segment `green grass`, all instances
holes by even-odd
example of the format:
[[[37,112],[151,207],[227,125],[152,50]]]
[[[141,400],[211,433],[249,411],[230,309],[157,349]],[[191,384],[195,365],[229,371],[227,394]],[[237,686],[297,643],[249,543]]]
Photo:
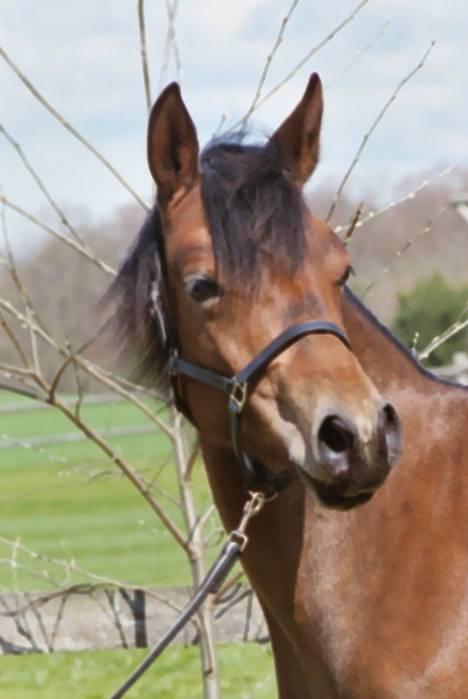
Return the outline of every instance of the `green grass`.
[[[17,446],[0,450],[0,536],[13,542],[17,541],[44,557],[72,560],[84,570],[135,585],[176,585],[190,583],[187,560],[143,499],[97,447],[87,441],[30,450]],[[129,674],[147,651],[102,651],[1,657],[0,699],[105,699]],[[228,644],[220,648],[223,699],[271,699],[275,696],[271,656],[256,644]],[[129,699],[202,699],[198,649],[176,647],[168,649],[157,664],[129,695]],[[32,557],[0,540],[0,589],[36,590],[56,588],[88,579],[45,560]],[[173,495],[177,494],[169,443],[160,433],[112,439],[112,445],[149,479],[159,473],[157,483]],[[0,434],[19,440],[34,436],[73,432],[73,425],[54,409],[18,413],[0,413]],[[96,430],[145,423],[145,417],[130,404],[84,406],[83,415]],[[203,469],[197,466],[194,475],[194,489],[198,502],[204,507],[210,499]],[[0,405],[23,402],[19,398],[0,394]],[[168,505],[171,515],[182,526],[180,514],[174,506]],[[7,563],[15,558],[15,568]]]
[[[31,450],[16,446],[0,450],[0,536],[12,541],[17,540],[37,553],[50,557],[75,561],[78,566],[94,573],[137,585],[173,585],[189,583],[189,573],[185,558],[142,497],[120,473],[116,466],[91,442],[83,441]],[[116,450],[149,479],[158,474],[157,484],[173,495],[178,494],[171,462],[170,444],[163,434],[156,432],[145,435],[122,437],[110,440]],[[76,428],[59,412],[52,409],[0,415],[0,433],[16,440],[37,436],[76,432]],[[0,586],[9,589],[43,589],[49,585],[42,574],[46,569],[52,579],[64,585],[83,579],[76,574],[68,578],[62,568],[33,559],[17,550],[18,565],[13,571],[7,564],[0,565]],[[83,406],[83,416],[96,430],[147,423],[145,416],[131,405],[125,403]],[[196,468],[194,488],[200,503],[208,503],[209,496],[202,468]],[[0,560],[10,560],[12,552],[11,545],[0,543]],[[169,502],[166,507],[178,524],[182,525],[180,512]]]
[[[67,697],[79,699],[106,699],[126,678],[145,655],[147,651],[133,650],[129,651],[112,651],[63,653],[46,656],[35,655],[24,657],[9,656],[1,658],[0,687],[0,699],[63,699]],[[270,653],[256,644],[227,644],[220,647],[221,682],[223,699],[274,699],[275,695]],[[176,647],[169,649],[127,695],[131,699],[202,699],[198,653],[196,648]]]

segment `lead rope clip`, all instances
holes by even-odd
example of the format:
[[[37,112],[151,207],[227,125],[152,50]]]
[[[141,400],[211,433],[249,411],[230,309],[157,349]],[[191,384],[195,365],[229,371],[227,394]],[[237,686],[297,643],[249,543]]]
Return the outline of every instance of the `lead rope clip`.
[[[235,542],[240,548],[240,551],[243,552],[248,544],[249,539],[246,533],[247,526],[252,518],[259,513],[265,504],[276,498],[277,493],[269,497],[263,493],[258,491],[249,491],[249,497],[244,506],[241,519],[237,528],[230,533],[229,537],[229,541]]]

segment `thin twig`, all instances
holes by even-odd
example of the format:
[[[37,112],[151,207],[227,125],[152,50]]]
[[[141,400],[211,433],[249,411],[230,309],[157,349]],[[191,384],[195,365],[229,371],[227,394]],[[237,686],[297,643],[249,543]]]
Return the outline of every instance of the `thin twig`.
[[[322,40],[307,53],[286,76],[261,98],[258,100],[255,110],[261,106],[288,83],[309,60],[314,55],[318,52],[328,43],[348,24],[353,21],[355,17],[370,0],[362,0],[342,22],[341,22]],[[234,131],[242,125],[244,118],[244,116],[229,129]]]
[[[192,477],[193,469],[200,455],[200,445],[199,440],[197,437],[193,445],[192,450],[188,458],[187,463],[186,469],[184,477],[188,482]]]
[[[39,351],[36,335],[32,328],[32,324],[36,317],[35,313],[29,305],[27,305],[25,310],[25,314],[27,318],[27,325],[29,333],[31,346],[32,362],[35,374],[41,375],[42,373],[40,362]]]
[[[163,603],[176,612],[181,612],[181,607],[173,602],[168,598],[151,588],[124,581],[90,572],[77,565],[74,560],[70,561],[54,558],[45,554],[41,554],[22,544],[18,541],[13,541],[0,535],[0,543],[9,546],[15,551],[20,551],[31,559],[43,562],[56,567],[66,569],[68,576],[72,573],[85,577],[94,582],[92,585],[87,584],[90,592],[93,588],[98,589],[106,586],[110,586],[117,589],[124,588],[136,588],[144,590],[151,597]],[[70,587],[57,591],[59,595],[69,593]],[[50,583],[51,581],[49,576],[43,576],[41,579]],[[50,600],[49,593],[44,593],[44,597],[46,602]],[[81,586],[85,589],[85,584],[77,585],[78,590]],[[18,614],[27,610],[19,609]],[[56,596],[56,591],[51,595]],[[20,567],[18,563],[15,568]]]
[[[172,440],[173,433],[171,429],[155,412],[150,410],[144,403],[122,385],[122,382],[118,382],[114,380],[109,372],[100,371],[96,365],[75,353],[74,357],[81,369],[100,383],[131,402],[156,425],[163,432]],[[31,324],[32,329],[42,339],[53,348],[69,363],[73,358],[64,347],[61,347],[44,329],[37,325]],[[4,310],[23,324],[27,322],[26,316],[8,301],[0,298],[0,309]],[[58,382],[54,380],[54,382],[48,387],[49,399],[53,400],[55,396],[55,390]],[[54,389],[51,395],[52,386]],[[15,366],[11,369],[17,369]]]
[[[341,70],[332,78],[325,82],[325,88],[330,88],[331,87],[348,73],[350,72],[353,67],[367,52],[373,48],[391,25],[391,21],[386,21],[379,31],[376,34],[366,45],[355,54],[342,70]]]
[[[279,31],[272,49],[266,59],[251,105],[243,118],[241,128],[245,127],[248,120],[251,115],[255,110],[260,99],[262,90],[264,86],[272,61],[280,46],[283,40],[284,33],[291,17],[299,2],[299,0],[293,0],[292,4],[287,14],[282,19]]]
[[[144,8],[144,0],[138,0],[137,7],[139,30],[140,47],[141,61],[143,77],[143,81],[145,96],[147,111],[149,112],[152,104],[151,89],[150,77],[148,63],[146,39],[145,11]]]
[[[172,50],[175,67],[176,80],[180,85],[182,81],[182,66],[180,54],[177,39],[175,21],[175,15],[173,21],[173,27]],[[170,9],[169,0],[165,0],[166,8],[168,15]]]
[[[38,173],[32,165],[18,142],[11,135],[4,126],[0,122],[0,132],[15,150],[29,173],[31,175],[46,199],[58,216],[60,221],[84,248],[89,248],[82,237],[76,229],[69,221],[64,212],[57,203],[48,190]]]
[[[7,254],[7,265],[10,276],[14,284],[22,299],[27,312],[26,316],[28,328],[33,320],[47,332],[44,324],[36,311],[32,301],[31,296],[22,281],[17,267],[14,254],[10,242],[8,230],[6,223],[5,210],[5,203],[2,201],[2,231],[6,254]],[[35,342],[31,340],[32,346]],[[35,351],[33,346],[33,352]]]
[[[169,64],[172,47],[175,37],[175,25],[178,9],[179,0],[165,0],[166,8],[168,16],[168,24],[164,46],[162,64],[158,84],[158,92],[160,92],[164,86],[164,83],[166,79],[166,75]]]
[[[345,235],[343,240],[345,244],[348,244],[354,232],[361,217],[364,205],[364,201],[359,203],[359,204],[351,220],[350,219],[350,224],[348,229]]]
[[[419,360],[423,360],[428,358],[430,354],[447,341],[468,327],[468,318],[462,320],[459,318],[453,323],[442,333],[434,337],[418,355]],[[460,315],[461,316],[468,311],[468,303]]]
[[[187,551],[187,543],[183,534],[175,523],[152,495],[149,488],[141,479],[137,472],[127,461],[117,454],[108,442],[86,423],[80,420],[56,395],[52,404],[58,408],[88,439],[96,444],[117,466],[148,503],[153,511],[158,517],[168,531],[183,550]]]
[[[76,241],[60,232],[52,228],[24,209],[11,201],[5,196],[0,194],[0,202],[10,209],[29,221],[49,234],[67,245],[86,258],[107,274],[111,276],[116,276],[116,271],[106,263],[97,257],[86,247],[84,247]]]
[[[25,86],[46,110],[71,134],[104,165],[104,166],[146,211],[150,210],[149,206],[137,193],[130,185],[127,181],[101,153],[86,139],[51,105],[18,67],[2,47],[0,47],[0,55]]]
[[[47,399],[36,391],[9,384],[7,384],[0,382],[0,390],[3,390],[9,392],[34,400],[44,403],[46,403]],[[8,372],[5,372],[7,375],[8,377]]]
[[[29,361],[18,338],[13,330],[10,326],[5,319],[3,315],[0,310],[0,328],[1,326],[12,343],[24,367],[28,367]]]
[[[391,269],[398,260],[407,252],[409,248],[413,246],[416,241],[431,230],[436,219],[448,209],[450,205],[445,205],[440,208],[420,231],[407,240],[403,246],[395,252],[388,264],[382,269],[376,278],[367,285],[362,294],[363,300],[366,296],[376,285]]]
[[[2,203],[2,230],[9,268],[10,275],[23,301],[25,308],[25,316],[27,320],[26,324],[29,332],[34,372],[39,375],[41,374],[39,355],[36,335],[32,329],[32,325],[33,321],[41,326],[42,324],[34,308],[31,298],[20,277],[9,238],[8,229],[6,222],[5,211],[5,207]]]
[[[33,378],[35,374],[33,369],[28,366],[24,368],[13,365],[7,364],[9,363],[0,362],[0,372],[1,372],[10,376],[16,376],[29,378]]]
[[[391,202],[384,207],[376,211],[371,211],[357,222],[356,229],[361,228],[369,222],[408,201],[415,199],[417,195],[435,181],[452,173],[464,163],[467,157],[465,157],[455,163],[445,168],[431,178],[425,179],[413,190],[397,200]],[[339,234],[348,229],[349,224],[343,224],[334,227],[334,233]]]
[[[432,41],[429,47],[425,52],[422,58],[414,69],[401,80],[394,91],[391,96],[386,102],[373,122],[369,130],[364,136],[360,145],[340,184],[333,200],[326,218],[327,222],[329,222],[335,211],[339,200],[343,191],[369,140],[390,107],[395,100],[402,89],[412,78],[416,73],[422,69],[429,55],[433,49],[436,42]]]

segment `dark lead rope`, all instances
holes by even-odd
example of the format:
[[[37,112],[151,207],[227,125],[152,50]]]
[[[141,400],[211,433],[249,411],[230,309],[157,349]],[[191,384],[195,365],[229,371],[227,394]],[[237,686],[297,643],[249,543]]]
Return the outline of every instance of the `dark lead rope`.
[[[208,596],[216,593],[228,574],[240,557],[242,549],[241,544],[229,539],[194,595],[181,612],[173,625],[153,648],[147,656],[115,693],[111,695],[110,699],[121,699],[128,691],[142,676],[178,634],[198,610]]]
[[[211,594],[216,594],[229,573],[240,557],[248,542],[248,538],[246,532],[247,526],[251,518],[256,515],[271,498],[267,498],[261,493],[251,492],[247,501],[238,528],[231,533],[228,540],[191,599],[184,608],[172,626],[154,647],[143,661],[109,699],[121,699],[128,691],[142,676],[167,647],[198,610],[205,600]]]

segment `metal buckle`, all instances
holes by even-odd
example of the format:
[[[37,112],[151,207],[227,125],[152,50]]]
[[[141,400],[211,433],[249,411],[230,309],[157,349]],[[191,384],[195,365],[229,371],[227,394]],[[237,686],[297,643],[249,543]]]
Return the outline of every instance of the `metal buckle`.
[[[232,387],[229,396],[229,410],[236,413],[240,413],[244,408],[247,397],[247,382],[241,382],[233,381]]]
[[[238,546],[241,553],[245,550],[249,540],[246,534],[237,530],[233,530],[229,536],[229,541],[234,543]]]
[[[247,545],[249,540],[246,530],[250,519],[259,513],[265,504],[275,498],[268,498],[261,492],[253,491],[249,491],[249,495],[247,500],[244,505],[241,519],[237,528],[230,533],[229,540],[237,544],[241,552],[243,552]]]

